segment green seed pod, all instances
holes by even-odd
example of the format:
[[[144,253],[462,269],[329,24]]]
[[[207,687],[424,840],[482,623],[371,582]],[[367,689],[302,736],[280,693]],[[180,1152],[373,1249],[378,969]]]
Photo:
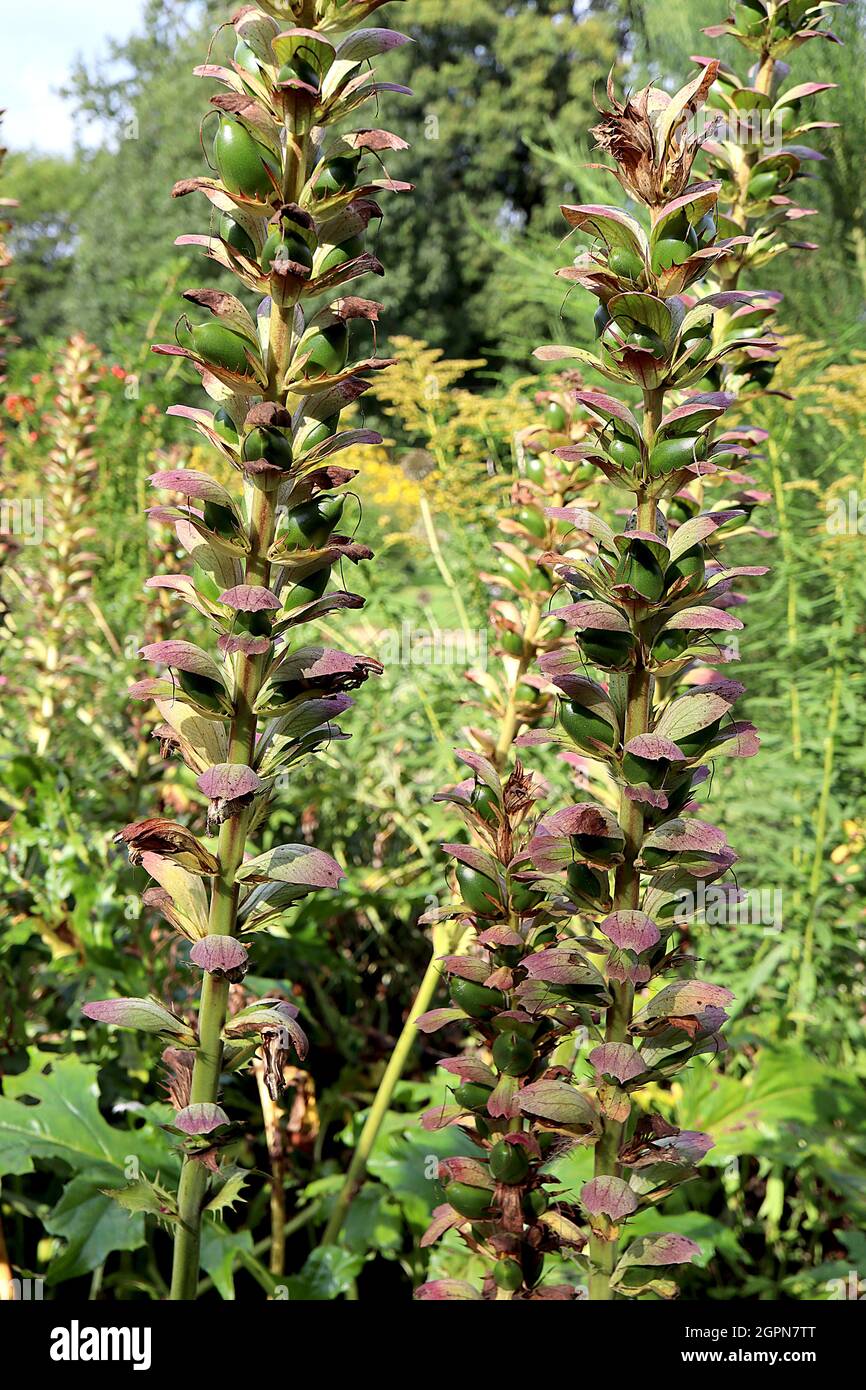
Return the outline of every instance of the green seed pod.
[[[622,761],[622,770],[625,780],[632,786],[646,784],[654,788],[662,786],[670,764],[662,760],[646,759],[625,751]]]
[[[525,474],[527,478],[536,483],[543,484],[546,479],[546,466],[543,460],[539,457],[535,455],[528,455],[525,459]]]
[[[665,344],[657,334],[647,331],[633,331],[627,335],[625,341],[628,346],[646,349],[652,352],[654,356],[663,357],[666,352]]]
[[[708,747],[719,731],[721,726],[721,718],[702,729],[693,733],[676,738],[677,745],[688,758],[698,757]]]
[[[610,252],[608,258],[608,265],[611,273],[621,278],[636,280],[643,274],[644,268],[643,262],[637,253],[622,247],[613,247]]]
[[[338,412],[326,420],[309,419],[302,424],[295,437],[295,450],[298,455],[302,455],[324,443],[339,431],[340,423],[340,413]]]
[[[559,706],[559,719],[563,728],[578,746],[590,752],[598,752],[592,740],[612,749],[617,741],[617,733],[608,721],[592,709],[577,702],[561,699]]]
[[[546,698],[545,692],[526,682],[520,682],[517,687],[515,692],[515,696],[518,703],[534,705],[543,703]]]
[[[572,845],[580,856],[590,856],[597,861],[611,864],[622,847],[622,840],[599,835],[584,833],[578,833],[570,837]]]
[[[325,592],[330,578],[330,566],[326,566],[314,572],[299,581],[291,588],[283,599],[283,608],[287,611],[291,611],[316,600]]]
[[[601,876],[600,872],[581,862],[576,862],[569,865],[566,875],[566,881],[571,892],[578,898],[595,902],[604,897],[606,889],[605,879]]]
[[[279,529],[278,539],[282,547],[295,549],[315,549],[323,546],[339,522],[345,503],[345,497],[322,493],[289,511],[283,524]]]
[[[279,68],[277,79],[278,83],[282,83],[297,80],[302,82],[318,91],[321,81],[321,74],[317,65],[305,58],[297,51],[294,56]]]
[[[499,886],[491,879],[469,865],[458,862],[456,869],[456,876],[463,900],[478,916],[495,917],[501,914],[502,908]]]
[[[234,50],[234,62],[252,75],[258,76],[262,70],[253,50],[243,39],[239,37]]]
[[[214,140],[213,155],[221,180],[230,193],[261,201],[268,199],[275,190],[267,171],[269,169],[277,176],[278,170],[276,156],[253,136],[241,123],[226,116],[221,116]]]
[[[203,520],[205,525],[216,534],[225,538],[232,538],[238,536],[238,523],[232,511],[228,508],[210,500],[205,500],[203,507]]]
[[[175,674],[178,683],[183,692],[189,696],[202,708],[215,713],[225,713],[226,705],[226,696],[224,691],[212,680],[205,676],[201,676],[196,673],[181,670],[177,670]]]
[[[513,1032],[499,1034],[493,1044],[492,1053],[494,1062],[499,1071],[510,1076],[520,1076],[529,1071],[535,1060],[535,1048],[529,1040]]]
[[[276,228],[269,233],[259,258],[262,271],[269,274],[275,260],[297,262],[309,270],[313,266],[313,253],[308,244],[300,234]]]
[[[521,1146],[499,1141],[490,1149],[489,1164],[491,1173],[498,1183],[515,1184],[522,1182],[529,1170],[530,1162],[525,1149]]]
[[[779,171],[762,171],[753,175],[748,184],[748,194],[751,199],[757,201],[765,200],[777,192],[779,183]]]
[[[470,801],[473,808],[484,821],[489,824],[496,824],[498,820],[498,803],[494,793],[485,783],[476,782],[470,796]]]
[[[697,543],[666,568],[665,583],[668,590],[679,580],[686,580],[685,588],[679,592],[690,594],[695,593],[703,587],[705,576],[705,560],[703,546]]]
[[[244,228],[233,218],[229,214],[223,213],[220,219],[219,228],[220,238],[227,244],[247,257],[252,260],[256,260],[256,250],[254,242]]]
[[[239,448],[240,444],[239,432],[231,416],[225,408],[221,407],[215,411],[213,421],[213,428],[215,432],[226,444],[235,449]]]
[[[707,447],[706,434],[681,436],[663,439],[654,445],[650,452],[649,465],[650,476],[657,477],[674,472],[706,457]]]
[[[630,584],[647,602],[656,602],[664,593],[664,574],[660,565],[648,545],[638,539],[629,542],[626,550],[621,554],[615,573],[615,584]]]
[[[524,641],[521,634],[508,630],[504,630],[500,635],[500,643],[506,653],[516,656],[522,656],[524,649]]]
[[[463,1108],[473,1111],[486,1109],[487,1102],[492,1092],[492,1088],[476,1083],[467,1082],[455,1088],[453,1093],[456,1102]]]
[[[620,669],[627,665],[634,645],[634,640],[629,633],[600,630],[588,630],[578,634],[578,642],[588,660],[603,669]]]
[[[614,431],[605,441],[604,445],[605,451],[612,461],[619,467],[629,469],[634,467],[639,463],[641,456],[640,448],[633,440]]]
[[[735,22],[737,31],[749,37],[757,37],[762,33],[766,23],[766,16],[763,11],[757,12],[754,6],[750,6],[746,0],[742,0],[735,8]]]
[[[348,239],[339,245],[333,246],[324,258],[318,268],[318,274],[322,275],[345,264],[361,255],[365,248],[364,235],[358,235]]]
[[[246,355],[251,346],[245,338],[217,321],[189,326],[184,323],[179,324],[176,335],[180,344],[209,364],[242,376],[252,376],[252,370]]]
[[[326,326],[315,332],[313,336],[302,341],[299,350],[301,354],[309,353],[308,359],[304,365],[303,370],[306,377],[336,375],[346,367],[349,351],[349,326],[341,320]]]
[[[528,575],[517,562],[505,555],[498,555],[496,563],[499,574],[519,588],[528,588],[536,590],[548,589],[550,581],[546,571],[538,566],[532,566]]]
[[[545,411],[545,423],[550,430],[556,432],[560,432],[565,429],[567,422],[567,417],[566,412],[562,405],[555,400],[550,400]]]
[[[545,539],[547,534],[547,521],[542,511],[538,507],[527,505],[520,508],[517,513],[516,520],[539,539]]]
[[[654,663],[659,664],[676,660],[684,653],[695,639],[695,633],[679,630],[672,630],[660,634],[656,639],[652,648],[652,656]]]
[[[361,155],[359,154],[335,156],[327,160],[316,181],[315,187],[319,195],[332,195],[347,191],[355,186]]]
[[[536,1188],[526,1194],[523,1204],[524,1213],[531,1219],[541,1216],[548,1210],[550,1199],[548,1194],[543,1188]]]
[[[653,249],[651,262],[653,273],[657,275],[663,271],[671,269],[675,265],[682,265],[693,253],[694,248],[688,241],[673,237],[661,237]]]
[[[264,460],[286,472],[291,468],[293,460],[292,440],[280,430],[269,426],[261,426],[253,429],[244,439],[242,449],[242,457],[245,462]]]
[[[606,305],[600,302],[594,314],[593,319],[595,330],[595,335],[598,339],[605,329],[611,321],[611,317]]]
[[[545,894],[531,883],[514,880],[511,885],[510,900],[512,910],[519,914],[525,914],[533,911],[544,898]]]
[[[799,118],[799,111],[796,105],[789,104],[777,109],[775,113],[775,118],[778,122],[783,132],[788,132],[796,126]]]
[[[477,1187],[458,1181],[452,1181],[445,1186],[445,1197],[449,1204],[461,1215],[473,1220],[481,1219],[492,1215],[491,1201],[493,1194],[490,1189]]]
[[[508,1292],[515,1292],[523,1286],[523,1274],[520,1264],[515,1260],[509,1257],[496,1260],[493,1271],[493,1278],[498,1288]]]
[[[667,502],[666,517],[669,522],[681,524],[698,514],[699,507],[693,500],[679,496],[675,496]]]
[[[487,987],[454,975],[450,982],[450,992],[454,1005],[464,1010],[470,1017],[481,1018],[493,1011],[505,1009],[506,1005],[505,995],[498,989]]]

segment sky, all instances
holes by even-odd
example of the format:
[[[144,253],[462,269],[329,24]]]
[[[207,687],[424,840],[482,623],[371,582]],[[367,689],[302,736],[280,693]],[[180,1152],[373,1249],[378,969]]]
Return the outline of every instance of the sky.
[[[74,128],[70,109],[56,92],[65,83],[77,56],[89,61],[104,55],[107,38],[125,38],[135,30],[143,7],[142,0],[0,0],[0,25],[4,34],[3,54],[0,60],[0,108],[6,109],[2,130],[4,143],[12,150],[31,149],[49,153],[69,153],[73,146]]]

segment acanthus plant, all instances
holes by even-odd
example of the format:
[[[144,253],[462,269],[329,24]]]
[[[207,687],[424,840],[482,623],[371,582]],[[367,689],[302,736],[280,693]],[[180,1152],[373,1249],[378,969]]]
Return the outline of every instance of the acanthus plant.
[[[175,1233],[171,1299],[195,1297],[203,1213],[234,1202],[242,1179],[223,1153],[236,1134],[220,1101],[221,1081],[260,1052],[271,1097],[282,1090],[284,1064],[308,1048],[295,1005],[276,997],[233,1007],[229,992],[248,972],[247,941],[314,889],[336,887],[343,871],[328,854],[305,844],[274,845],[250,856],[251,838],[265,835],[267,810],[280,780],[340,733],[338,720],[352,702],[347,692],[382,670],[377,660],[324,647],[315,641],[315,624],[324,614],[362,607],[362,598],[332,584],[332,573],[372,557],[368,548],[338,530],[354,473],[330,460],[348,448],[382,441],[372,430],[341,430],[340,413],[367,390],[366,375],[389,365],[383,357],[359,356],[382,307],[371,300],[334,293],[382,265],[365,244],[369,227],[380,219],[379,193],[409,188],[380,174],[381,156],[406,142],[381,129],[332,130],[384,90],[404,90],[378,81],[367,61],[406,41],[393,30],[355,28],[385,0],[278,0],[235,13],[232,66],[206,64],[195,71],[227,89],[210,99],[216,116],[212,148],[217,177],[195,177],[175,185],[175,196],[201,191],[211,204],[215,225],[210,235],[184,236],[261,300],[254,319],[239,298],[223,290],[193,289],[184,294],[194,318],[179,320],[176,344],[153,349],[192,363],[213,406],[209,409],[176,406],[170,411],[192,423],[244,485],[233,491],[204,472],[170,468],[152,476],[154,488],[182,495],[185,504],[154,509],[156,522],[170,520],[192,563],[189,575],[154,576],[148,586],[177,592],[216,635],[216,653],[180,638],[148,644],[141,653],[160,670],[133,688],[134,697],[157,703],[164,754],[178,753],[208,801],[210,848],[187,827],[158,817],[128,826],[117,837],[156,882],[144,896],[191,945],[190,960],[204,974],[196,1026],[156,1000],[113,999],[85,1005],[87,1017],[156,1034],[172,1044],[166,1058],[183,1163],[176,1200],[145,1178],[117,1196],[123,1204],[157,1214]]]
[[[819,247],[812,241],[789,240],[789,234],[817,210],[800,204],[791,196],[810,175],[809,167],[825,157],[808,143],[813,133],[835,128],[837,122],[811,119],[809,108],[815,98],[835,87],[832,83],[809,81],[786,85],[791,70],[785,60],[815,39],[840,43],[829,23],[847,0],[745,0],[725,22],[702,31],[711,38],[734,38],[752,59],[744,79],[731,67],[720,62],[711,101],[722,114],[722,128],[703,144],[708,173],[720,181],[718,226],[724,234],[746,236],[719,266],[718,283],[722,289],[737,289],[745,277],[764,270],[789,249],[814,253]],[[738,330],[766,340],[731,356],[717,370],[715,383],[736,393],[739,401],[772,387],[779,356],[777,344],[767,337],[781,309],[783,295],[773,290],[730,312]],[[788,644],[791,660],[792,759],[799,759],[800,698],[796,653],[789,619],[797,612],[796,582],[789,570],[794,545],[785,499],[785,484],[778,446],[769,440],[769,471],[779,524],[781,551],[787,563]],[[789,994],[791,1012],[802,1035],[814,993],[815,913],[808,915],[794,957],[798,972]],[[795,823],[800,814],[796,792],[792,809]],[[767,440],[767,431],[757,431],[754,442]],[[696,55],[697,63],[708,64],[715,60]]]
[[[489,617],[499,663],[497,675],[486,669],[466,673],[478,692],[472,703],[483,712],[485,726],[467,729],[475,750],[488,754],[497,770],[506,766],[519,731],[536,727],[549,710],[554,688],[533,670],[541,654],[557,650],[566,628],[551,607],[561,582],[539,563],[561,532],[561,525],[545,512],[580,497],[595,471],[581,461],[567,462],[554,456],[554,447],[586,437],[587,426],[574,409],[570,393],[576,374],[572,372],[536,397],[544,409],[544,422],[521,431],[515,441],[518,470],[498,522],[504,539],[496,542],[490,571],[482,567],[479,576],[494,591]],[[442,983],[442,958],[460,947],[466,926],[449,910],[433,909],[419,919],[419,927],[430,926],[433,951],[354,1148],[346,1177],[331,1209],[321,1243],[334,1244],[363,1181],[369,1159],[416,1040],[419,1026]]]
[[[679,1131],[632,1094],[653,1083],[665,1085],[697,1055],[719,1052],[730,990],[696,978],[686,942],[705,887],[725,878],[737,858],[722,832],[696,814],[711,761],[721,755],[750,756],[758,750],[754,728],[731,717],[743,686],[708,669],[737,658],[728,638],[744,626],[729,606],[735,579],[767,572],[760,566],[725,568],[714,551],[718,534],[739,525],[748,509],[722,504],[695,515],[689,486],[732,478],[753,441],[748,429],[712,436],[734,396],[705,387],[726,357],[771,344],[739,331],[729,309],[751,303],[751,295],[701,285],[745,241],[717,235],[718,181],[690,181],[701,138],[688,129],[717,73],[712,64],[673,97],[652,85],[621,104],[613,96],[594,133],[628,195],[649,214],[645,221],[612,205],[565,207],[566,221],[592,244],[562,275],[596,296],[599,354],[559,346],[537,350],[541,361],[573,360],[606,378],[640,409],[599,390],[575,393],[592,420],[593,441],[559,451],[565,462],[592,463],[613,486],[634,494],[621,532],[587,509],[555,508],[551,514],[588,538],[593,554],[584,562],[547,557],[574,600],[556,614],[576,636],[576,644],[541,657],[540,672],[560,690],[559,732],[540,730],[517,739],[519,747],[549,739],[596,763],[605,774],[617,809],[596,798],[537,817],[541,785],[518,764],[506,779],[490,761],[470,752],[462,755],[474,775],[445,795],[465,818],[472,841],[449,845],[463,902],[452,911],[473,930],[471,948],[442,962],[451,984],[452,1008],[435,1009],[419,1023],[429,1032],[461,1020],[476,1047],[441,1065],[455,1078],[453,1102],[424,1116],[428,1128],[458,1124],[475,1143],[478,1156],[443,1161],[444,1196],[424,1244],[454,1228],[488,1265],[481,1290],[464,1280],[435,1279],[418,1289],[420,1299],[569,1299],[580,1295],[574,1282],[544,1283],[544,1256],[559,1251],[582,1270],[591,1301],[678,1292],[666,1267],[691,1261],[699,1247],[663,1228],[626,1243],[629,1217],[653,1207],[689,1178],[713,1143],[709,1135]],[[574,1144],[592,1146],[594,1172],[575,1200],[558,1199],[550,1158]],[[719,883],[714,892],[738,894],[734,884]]]
[[[100,379],[98,349],[81,334],[74,334],[63,347],[55,372],[56,393],[43,425],[52,443],[42,473],[43,488],[41,525],[44,537],[38,545],[22,547],[9,573],[19,597],[17,622],[23,627],[23,643],[27,661],[27,678],[14,692],[26,709],[28,736],[40,757],[48,750],[57,717],[87,688],[81,669],[86,664],[81,649],[93,624],[93,582],[97,531],[88,515],[98,473],[98,460],[94,448],[98,414],[97,393]]]

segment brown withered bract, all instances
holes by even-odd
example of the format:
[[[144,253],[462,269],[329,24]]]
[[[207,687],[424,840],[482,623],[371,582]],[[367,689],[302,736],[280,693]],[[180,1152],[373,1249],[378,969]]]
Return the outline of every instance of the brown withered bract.
[[[162,818],[152,818],[128,825],[114,836],[115,843],[125,845],[131,863],[137,866],[141,864],[143,853],[151,853],[171,859],[190,872],[204,876],[217,874],[219,870],[218,861],[200,842],[188,828]]]
[[[166,1069],[166,1075],[161,1079],[161,1083],[173,1108],[178,1112],[190,1105],[192,1073],[195,1056],[193,1052],[168,1046],[162,1053],[162,1061]]]
[[[717,75],[719,64],[713,60],[694,80],[672,96],[651,85],[638,92],[633,98],[627,94],[622,104],[615,98],[612,74],[608,77],[607,94],[611,110],[597,107],[603,119],[591,130],[598,149],[609,152],[617,163],[614,173],[626,191],[650,208],[660,208],[683,193],[688,185],[693,164],[705,136],[688,130],[688,122],[703,102]]]

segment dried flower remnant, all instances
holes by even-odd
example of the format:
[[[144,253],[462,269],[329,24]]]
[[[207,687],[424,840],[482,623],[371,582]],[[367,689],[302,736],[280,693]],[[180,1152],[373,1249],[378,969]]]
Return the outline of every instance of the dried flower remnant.
[[[249,968],[245,938],[270,925],[311,892],[338,887],[343,871],[329,855],[308,844],[278,844],[256,855],[249,842],[282,778],[341,733],[337,721],[352,703],[348,693],[382,670],[377,660],[319,645],[306,624],[364,601],[331,582],[338,565],[369,560],[372,552],[339,530],[353,471],[332,461],[346,449],[382,441],[372,430],[342,428],[341,416],[389,362],[367,348],[381,305],[350,293],[353,280],[384,269],[367,245],[368,231],[381,217],[378,198],[409,187],[383,175],[381,159],[406,144],[395,134],[346,122],[384,89],[369,62],[407,40],[393,30],[355,28],[381,1],[304,0],[290,8],[278,1],[238,10],[231,21],[235,44],[231,67],[205,64],[196,71],[225,89],[211,98],[215,123],[204,126],[217,175],[180,181],[175,197],[201,192],[211,206],[212,231],[179,238],[231,273],[260,301],[255,317],[227,290],[188,289],[174,342],[153,350],[188,363],[200,379],[211,408],[176,406],[169,412],[190,423],[238,477],[234,490],[199,469],[171,468],[154,473],[150,483],[170,499],[151,510],[157,525],[171,524],[192,570],[152,578],[149,588],[176,595],[203,617],[215,636],[211,651],[174,635],[147,643],[141,653],[157,670],[132,688],[133,698],[156,703],[162,752],[180,756],[208,800],[207,832],[216,838],[212,849],[181,824],[154,818],[127,827],[118,837],[156,882],[143,895],[191,945],[189,961],[203,972],[197,1029],[188,1028],[154,1001],[112,1000],[84,1006],[87,1017],[179,1038],[185,1051],[168,1059],[172,1100],[184,1100],[173,1125],[185,1155],[176,1205],[172,1299],[193,1299],[198,1279],[201,1224],[209,1186],[234,1172],[222,1151],[232,1131],[220,1098],[222,1078],[262,1053],[272,1098],[281,1090],[288,1057],[304,1058],[308,1044],[293,1004],[270,998],[229,1013],[228,994]]]

